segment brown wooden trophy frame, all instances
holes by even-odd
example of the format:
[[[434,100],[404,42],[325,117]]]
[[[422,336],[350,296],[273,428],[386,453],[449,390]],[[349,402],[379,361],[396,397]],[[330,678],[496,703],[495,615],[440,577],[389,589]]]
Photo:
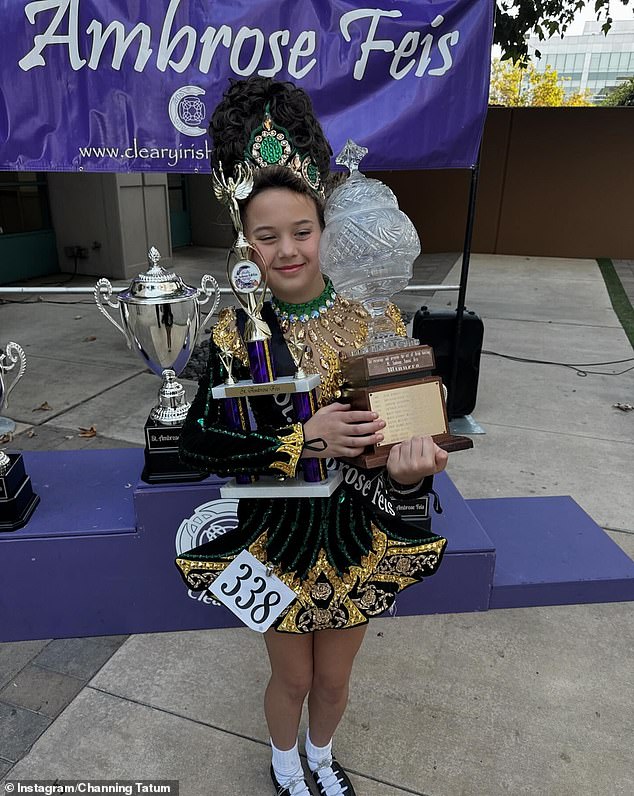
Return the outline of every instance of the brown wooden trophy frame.
[[[390,449],[396,444],[413,436],[430,435],[438,446],[449,452],[473,448],[473,441],[468,437],[450,434],[442,378],[431,375],[435,365],[433,351],[430,346],[414,345],[351,356],[342,361],[343,376],[342,397],[349,401],[353,409],[374,411],[387,423],[383,430],[384,440],[380,444],[368,446],[363,453],[350,461],[365,468],[372,468],[384,465],[387,461]]]

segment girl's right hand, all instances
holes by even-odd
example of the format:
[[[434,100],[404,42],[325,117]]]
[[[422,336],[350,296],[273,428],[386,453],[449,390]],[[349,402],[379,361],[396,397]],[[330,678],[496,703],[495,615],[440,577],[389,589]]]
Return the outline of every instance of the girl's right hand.
[[[349,405],[335,402],[318,410],[310,419],[303,424],[305,442],[320,439],[326,443],[325,449],[320,451],[303,449],[302,458],[354,457],[362,453],[365,447],[383,441],[383,435],[379,431],[385,427],[385,422],[373,411],[352,410]]]

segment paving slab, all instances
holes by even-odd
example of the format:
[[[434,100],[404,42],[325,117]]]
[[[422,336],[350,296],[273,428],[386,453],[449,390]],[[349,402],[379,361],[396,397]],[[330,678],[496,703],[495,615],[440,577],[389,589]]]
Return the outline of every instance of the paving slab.
[[[51,719],[20,707],[0,702],[0,748],[3,759],[13,762],[17,761],[25,754],[35,741],[51,723]]]
[[[629,707],[622,695],[632,690],[632,672],[624,666],[634,635],[630,603],[512,610],[478,614],[373,620],[355,666],[350,705],[336,739],[338,753],[351,769],[415,792],[435,794],[559,793],[579,794],[599,792],[608,781],[611,793],[629,792],[628,739],[633,729]],[[261,640],[244,630],[132,637],[91,682],[91,686],[210,724],[224,731],[266,740],[266,729],[261,714],[261,696],[268,669],[262,657]],[[581,752],[588,747],[604,750],[599,762]],[[615,684],[609,695],[605,693],[605,677]]]
[[[447,617],[433,628],[443,636],[434,672],[430,675],[424,666],[417,672],[416,659],[428,636],[423,627],[427,618],[375,621],[371,627],[385,626],[384,638],[369,633],[357,663],[350,703],[337,736],[340,752],[351,767],[360,766],[370,776],[389,767],[390,777],[402,787],[419,788],[430,794],[555,794],[627,793],[634,780],[628,760],[631,723],[627,701],[618,701],[618,685],[631,686],[631,674],[622,676],[608,705],[602,695],[606,676],[616,668],[611,657],[601,664],[601,676],[596,668],[617,627],[626,634],[616,656],[619,669],[631,643],[632,625],[630,606],[578,606],[553,609],[517,610]],[[398,627],[411,623],[421,630],[418,642],[402,641]],[[586,641],[582,665],[568,666]],[[566,632],[565,627],[576,610],[581,618]],[[590,749],[602,749],[601,759],[583,752]],[[575,633],[580,637],[569,650],[568,641]],[[584,688],[596,683],[588,698]],[[368,655],[372,655],[372,666],[366,665]],[[546,685],[539,684],[540,670]],[[393,656],[398,645],[398,663]],[[554,692],[560,701],[552,704]]]
[[[269,772],[270,757],[268,745],[246,738],[224,733],[203,724],[187,720],[173,714],[86,688],[58,719],[51,729],[11,771],[11,779],[59,778],[130,779],[178,779],[182,796],[199,796],[207,793],[216,796],[235,796],[242,793],[259,794],[272,794]],[[371,796],[397,796],[404,791],[373,782],[367,784],[362,777],[354,777],[359,792]]]
[[[627,555],[634,560],[634,531],[613,531],[609,530],[606,531],[612,540],[621,547]]]
[[[84,680],[88,680],[96,674],[99,670],[121,646],[129,636],[110,636],[75,638],[53,640],[38,654],[33,659],[33,664],[60,673]]]
[[[132,377],[105,390],[96,391],[84,402],[50,420],[50,425],[71,428],[89,427],[94,424],[99,434],[128,442],[135,445],[144,445],[144,425],[151,409],[157,402],[157,397],[161,382],[160,378],[152,373],[137,373]],[[196,392],[197,383],[187,380],[181,380],[189,400],[193,400]]]
[[[0,757],[0,779],[13,767],[14,763],[10,761],[4,759]]]
[[[31,429],[31,433],[22,433],[15,436],[9,446],[11,450],[32,451],[72,450],[106,449],[137,447],[141,444],[104,436],[102,428],[96,428],[97,435],[89,437],[82,437],[79,427],[70,428],[54,425],[50,422]]]
[[[611,441],[561,432],[544,431],[490,422],[486,423],[486,434],[475,437],[473,450],[450,455],[448,473],[464,498],[527,497],[534,495],[570,495],[601,526],[632,530],[632,490],[624,464],[634,459],[634,445],[630,442]]]
[[[629,401],[634,393],[634,370],[619,376],[599,375],[580,376],[572,369],[529,362],[511,361],[498,356],[482,355],[476,407],[473,413],[485,428],[488,422],[587,436],[607,440],[634,442],[634,413],[627,413],[614,408],[615,403]],[[562,360],[562,353],[572,351],[576,337],[579,348],[578,362],[598,362],[626,358],[633,353],[625,335],[617,329],[587,329],[553,324],[549,334],[542,324],[521,324],[525,331],[509,328],[520,324],[513,322],[493,320],[487,322],[484,348],[518,357],[547,360]],[[628,364],[617,366],[599,366],[592,369],[598,371],[623,370]]]
[[[436,660],[437,669],[424,692],[426,704],[441,712],[447,710],[477,721],[487,720],[493,723],[518,725],[529,731],[552,736],[554,744],[558,732],[574,746],[590,743],[617,756],[625,753],[624,741],[634,730],[634,717],[623,695],[632,692],[634,677],[632,667],[621,665],[634,640],[634,625],[631,602],[582,606],[559,606],[525,609],[513,609],[466,615],[444,625],[441,650]],[[596,676],[598,660],[614,687],[607,694],[603,678]]]
[[[39,667],[30,663],[14,676],[0,692],[0,702],[8,703],[17,707],[21,707],[50,718],[55,718],[68,703],[74,698],[84,685],[84,681],[80,679]]]
[[[92,298],[87,296],[57,296],[42,294],[45,298],[56,300],[54,304],[33,301],[17,304],[6,304],[1,306],[2,316],[3,339],[14,340],[22,346],[27,357],[27,367],[31,369],[30,358],[47,354],[59,360],[89,364],[128,365],[136,360],[136,356],[128,349],[123,335],[102,316]],[[118,320],[117,310],[113,310],[113,316]],[[0,300],[3,295],[0,287]]]
[[[183,633],[166,633],[132,636],[91,681],[91,685],[122,697],[134,699],[197,721],[202,721],[224,730],[267,741],[268,737],[262,704],[262,696],[270,675],[270,670],[263,640],[260,635],[243,628],[207,631],[194,631]],[[236,702],[237,688],[241,697]],[[237,705],[250,706],[241,710]]]
[[[32,356],[28,359],[28,374],[19,382],[11,396],[11,417],[16,420],[37,426],[50,421],[70,408],[127,380],[142,372],[143,368],[132,364],[120,368],[113,365],[93,365],[56,359],[51,356]],[[46,402],[51,408],[47,410],[38,410]]]
[[[595,260],[474,254],[471,259],[466,304],[484,318],[503,318],[508,319],[563,322],[576,325],[621,327],[612,309],[605,284]],[[455,265],[445,280],[452,284],[459,280],[459,265]]]
[[[7,643],[0,644],[0,689],[35,657],[49,644],[49,640],[39,640],[35,641],[27,641]]]

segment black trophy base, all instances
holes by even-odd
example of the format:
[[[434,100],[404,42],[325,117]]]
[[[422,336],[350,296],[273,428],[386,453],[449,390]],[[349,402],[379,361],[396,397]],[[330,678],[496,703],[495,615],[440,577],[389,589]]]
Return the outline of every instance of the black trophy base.
[[[150,484],[157,484],[187,482],[196,482],[208,477],[209,473],[189,468],[180,461],[178,452],[179,440],[182,428],[182,424],[167,426],[158,423],[149,416],[145,426],[145,449],[144,453],[145,463],[141,476],[143,481]]]
[[[11,463],[7,471],[0,476],[0,532],[10,532],[20,529],[27,523],[39,502],[40,498],[33,491],[30,478],[26,473],[22,455],[17,453],[8,454]]]

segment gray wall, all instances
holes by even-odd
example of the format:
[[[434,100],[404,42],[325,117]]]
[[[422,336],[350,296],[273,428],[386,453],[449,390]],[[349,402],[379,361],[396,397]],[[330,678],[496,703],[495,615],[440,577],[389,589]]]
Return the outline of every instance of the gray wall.
[[[225,248],[233,244],[234,235],[228,212],[216,199],[212,187],[211,176],[207,174],[191,175],[187,177],[191,214],[192,243],[195,245]]]
[[[171,259],[171,244],[167,182],[166,174],[138,174],[50,173],[48,177],[52,219],[56,235],[60,268],[65,271],[72,271],[74,261],[65,254],[65,246],[81,246],[87,250],[88,256],[78,261],[78,273],[82,274],[126,279],[147,268],[146,254],[151,245],[158,247],[167,266]]]

